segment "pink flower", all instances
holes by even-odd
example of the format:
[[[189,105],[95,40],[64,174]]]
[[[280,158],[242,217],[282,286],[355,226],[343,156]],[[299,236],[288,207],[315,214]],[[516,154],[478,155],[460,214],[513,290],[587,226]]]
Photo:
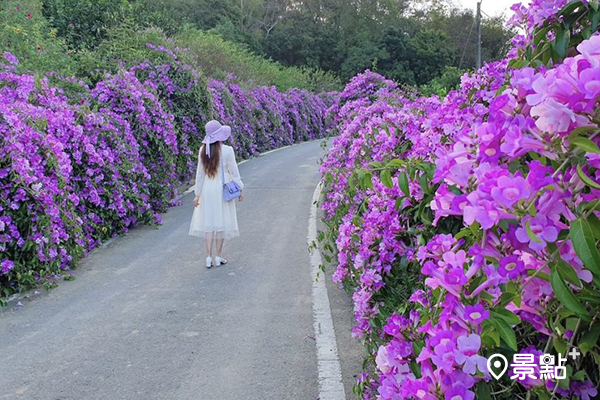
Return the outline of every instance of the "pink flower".
[[[487,359],[477,354],[481,346],[481,339],[479,335],[475,334],[471,334],[466,336],[461,336],[457,338],[458,350],[456,353],[456,361],[459,365],[463,365],[463,372],[473,375],[477,373],[477,370],[485,374],[487,371]]]
[[[490,315],[489,311],[484,308],[482,304],[477,304],[473,306],[466,306],[464,312],[466,319],[476,325],[482,323],[483,321],[488,319]]]
[[[500,204],[508,208],[512,208],[513,205],[520,200],[529,198],[530,194],[527,183],[523,177],[519,176],[500,176],[497,181],[497,186],[493,187],[491,191],[492,197]]]
[[[512,255],[507,257],[502,258],[499,263],[498,273],[504,277],[507,277],[511,279],[515,279],[520,276],[525,272],[525,266],[523,262],[516,255]]]
[[[476,221],[480,223],[483,229],[489,229],[495,225],[500,221],[501,217],[505,217],[507,214],[498,209],[498,207],[492,202],[486,199],[476,192],[468,194],[467,199],[470,202],[464,208],[464,220],[467,225],[471,225]]]
[[[595,35],[584,41],[577,46],[577,49],[581,55],[587,59],[594,67],[598,67],[600,64],[599,56],[600,56],[600,35]]]
[[[528,215],[522,221],[521,227],[516,230],[516,238],[522,243],[528,243],[533,250],[540,251],[544,249],[546,245],[546,242],[555,242],[558,236],[558,231],[552,223],[552,222],[542,215],[535,218]],[[532,237],[527,233],[526,226],[528,221],[530,229],[534,236]]]

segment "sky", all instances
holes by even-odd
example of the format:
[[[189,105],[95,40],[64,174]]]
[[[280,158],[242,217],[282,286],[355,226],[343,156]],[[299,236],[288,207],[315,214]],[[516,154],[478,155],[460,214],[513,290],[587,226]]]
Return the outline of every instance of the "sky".
[[[507,18],[512,15],[512,12],[509,7],[515,3],[520,2],[524,4],[528,4],[530,2],[526,0],[482,0],[481,8],[483,12],[492,17],[499,15],[504,11]],[[457,3],[461,5],[465,8],[470,8],[476,11],[477,0],[456,0],[456,4]]]

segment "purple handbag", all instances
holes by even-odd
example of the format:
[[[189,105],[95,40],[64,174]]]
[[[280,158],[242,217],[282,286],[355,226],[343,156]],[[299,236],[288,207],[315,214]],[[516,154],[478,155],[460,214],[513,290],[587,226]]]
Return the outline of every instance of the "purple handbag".
[[[241,188],[235,181],[225,182],[224,167],[223,160],[221,157],[221,168],[223,188],[223,199],[228,202],[240,197],[241,195]]]

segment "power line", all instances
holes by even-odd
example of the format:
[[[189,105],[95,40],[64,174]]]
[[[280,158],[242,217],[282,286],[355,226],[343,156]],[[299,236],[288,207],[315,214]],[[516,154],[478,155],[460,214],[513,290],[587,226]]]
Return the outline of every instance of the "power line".
[[[464,46],[463,50],[459,64],[459,69],[461,68],[462,62],[464,58],[467,46],[468,46],[472,32],[474,24],[475,24],[475,20],[474,19],[470,28],[468,36]]]
[[[481,53],[481,6],[482,0],[479,0],[477,4],[477,61],[476,65],[477,69],[481,68],[482,64]]]

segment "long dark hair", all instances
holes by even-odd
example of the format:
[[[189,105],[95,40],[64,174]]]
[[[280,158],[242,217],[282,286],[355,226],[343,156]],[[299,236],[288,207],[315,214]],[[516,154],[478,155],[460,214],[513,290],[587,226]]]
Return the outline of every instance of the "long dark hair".
[[[206,145],[203,145],[201,149],[201,160],[206,174],[209,178],[213,178],[216,176],[218,168],[220,162],[220,158],[221,142],[216,142],[211,144],[210,145],[210,159],[207,155],[206,150]]]

